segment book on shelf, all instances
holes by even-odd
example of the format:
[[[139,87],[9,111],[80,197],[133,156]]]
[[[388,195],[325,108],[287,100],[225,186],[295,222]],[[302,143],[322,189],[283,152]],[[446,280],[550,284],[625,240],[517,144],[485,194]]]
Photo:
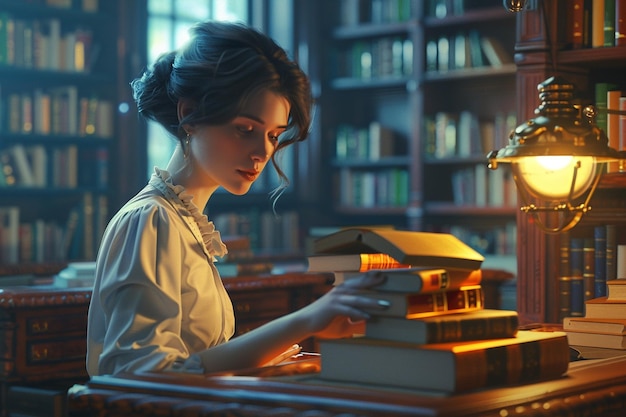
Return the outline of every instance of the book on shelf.
[[[619,319],[603,318],[577,317],[568,317],[563,320],[563,331],[592,332],[610,334],[626,334],[626,318]]]
[[[321,364],[320,378],[349,383],[362,383],[421,390],[430,390],[448,393],[454,393],[489,387],[532,382],[559,378],[567,371],[569,360],[569,348],[566,334],[562,332],[547,332],[519,331],[515,337],[451,343],[421,344],[398,342],[361,337],[342,339],[320,339]]]
[[[583,274],[584,262],[583,255],[584,239],[581,237],[571,237],[570,242],[570,316],[584,316],[584,283]]]
[[[307,257],[308,261],[308,272],[323,272],[350,271],[363,272],[376,269],[382,269],[401,268],[408,269],[412,265],[404,264],[399,262],[391,256],[385,253],[362,253],[358,254],[314,255]]]
[[[482,280],[482,269],[473,270],[418,267],[419,268],[397,269],[392,269],[380,271],[385,278],[384,282],[372,288],[381,291],[402,291],[400,292],[426,293],[445,290],[457,289],[463,286],[474,285],[479,285]],[[334,273],[335,277],[335,284],[337,284],[362,275],[358,272],[339,271]]]
[[[482,50],[486,59],[490,66],[495,67],[500,67],[504,65],[513,63],[513,58],[511,53],[507,51],[503,44],[497,39],[493,37],[485,36],[481,38],[481,44]]]
[[[390,317],[375,315],[368,319],[365,326],[365,337],[418,344],[435,343],[442,343],[510,337],[516,336],[518,326],[518,314],[514,311],[491,309],[485,309],[454,314],[446,314],[423,318],[411,319]]]
[[[626,333],[622,334],[612,334],[591,332],[575,331],[570,330],[566,332],[569,344],[574,345],[590,346],[607,348],[618,349],[625,349],[624,353],[626,354]]]
[[[606,238],[607,228],[603,225],[594,226],[594,297],[606,296],[606,290],[607,268],[606,255],[607,245]]]
[[[585,301],[585,317],[592,318],[617,318],[617,319],[626,317],[626,300],[612,300],[605,297],[599,297]]]
[[[360,290],[354,293],[359,295],[387,301],[390,305],[385,309],[365,309],[363,310],[372,315],[405,318],[409,319],[427,317],[445,314],[467,312],[484,309],[484,296],[483,291],[480,285],[474,285],[460,288],[456,290],[442,291],[430,293],[415,293],[393,292],[369,290]]]
[[[316,239],[313,243],[313,252],[318,255],[331,254],[386,253],[401,263],[410,265],[414,267],[421,266],[468,269],[472,270],[481,268],[484,257],[452,234],[427,232],[407,231],[388,228],[347,228]]]
[[[607,292],[607,296],[609,300],[617,300],[626,301],[626,279],[622,278],[623,279],[615,279],[606,281]]]

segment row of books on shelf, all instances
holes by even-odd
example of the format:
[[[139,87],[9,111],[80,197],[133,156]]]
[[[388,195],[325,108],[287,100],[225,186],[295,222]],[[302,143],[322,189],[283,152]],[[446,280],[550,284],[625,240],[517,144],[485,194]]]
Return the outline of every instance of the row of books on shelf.
[[[492,36],[483,36],[476,30],[471,30],[467,32],[459,32],[451,36],[443,35],[435,39],[429,39],[426,44],[426,72],[445,72],[451,70],[457,70],[486,67],[501,67],[508,64],[514,64],[512,51],[508,51],[501,41]]]
[[[0,150],[0,187],[65,188],[90,187],[98,189],[106,189],[108,182],[108,150],[104,148],[88,148],[80,149],[75,145],[48,147],[41,145],[29,145],[15,144]]]
[[[67,218],[62,221],[38,218],[33,220],[22,218],[22,210],[17,206],[0,206],[0,264],[36,263],[51,262],[62,262],[70,260],[94,260],[100,238],[108,220],[107,196],[85,193],[80,202],[70,209]]]
[[[410,0],[375,0],[371,1],[355,0],[340,0],[339,13],[339,23],[343,26],[353,26],[365,23],[378,24],[401,22],[409,20],[413,14],[411,9],[412,3]]]
[[[93,33],[88,29],[80,27],[66,27],[59,18],[54,17],[42,19],[19,18],[7,11],[0,11],[0,64],[12,67],[54,71],[86,73],[91,71],[98,54],[97,45],[93,43]]]
[[[371,208],[375,207],[382,208],[406,207],[408,203],[409,187],[409,175],[408,168],[382,168],[374,170],[359,170],[343,167],[336,172],[336,200],[342,207]]]
[[[336,76],[365,80],[409,76],[413,73],[413,40],[399,37],[382,37],[376,39],[351,42],[346,47],[339,47],[336,51],[333,66]]]
[[[566,20],[567,40],[570,47],[574,49],[620,46],[626,45],[626,2],[622,0],[572,0],[566,9]]]
[[[477,114],[470,111],[463,111],[456,113],[442,111],[432,115],[426,115],[424,122],[424,151],[425,157],[438,159],[458,157],[485,156],[491,151],[507,145],[510,132],[517,126],[517,117],[515,111],[503,112],[497,112],[492,119],[479,118]]]
[[[359,291],[358,295],[378,300],[377,307],[364,308],[370,316],[366,322],[364,334],[348,338],[320,340],[321,366],[319,378],[342,383],[357,383],[417,390],[438,395],[462,392],[489,387],[510,385],[558,378],[568,370],[569,350],[566,333],[518,331],[518,317],[515,311],[488,309],[484,307],[481,265],[484,257],[450,234],[404,231],[387,228],[376,229],[348,228],[317,239],[313,244],[314,253],[308,257],[310,271],[334,271],[337,284],[356,278],[364,272],[375,270],[385,278],[381,284]]]
[[[452,16],[458,16],[470,11],[491,8],[494,6],[494,2],[487,0],[427,0],[426,16],[440,19]]]
[[[341,124],[337,126],[335,136],[335,142],[336,158],[341,161],[348,160],[364,160],[375,161],[387,157],[406,154],[406,143],[399,134],[390,127],[382,125],[379,121],[371,121],[367,127],[362,127],[349,124]]]
[[[585,317],[587,305],[586,301],[607,295],[607,282],[617,279],[622,275],[626,276],[626,251],[620,260],[618,240],[618,230],[616,225],[610,224],[608,225],[599,225],[583,229],[575,234],[571,232],[564,232],[560,237],[560,267],[558,279],[559,297],[559,310],[561,319],[568,317]]]
[[[97,12],[99,9],[99,0],[28,0],[25,2],[32,4],[45,5],[50,7],[54,7],[64,9],[72,9],[79,10],[85,12]]]
[[[609,146],[617,150],[621,150],[626,149],[626,90],[622,90],[619,85],[605,82],[595,83],[595,102],[598,113],[596,117],[596,124],[605,131],[609,140]],[[613,172],[624,171],[624,166],[620,167],[621,162],[612,162],[607,164],[607,172]],[[619,110],[625,114],[618,114]]]
[[[626,278],[607,280],[607,292],[605,296],[593,298],[586,301],[585,315],[581,317],[565,317],[563,321],[563,328],[567,334],[569,343],[578,351],[582,357],[590,359],[626,355]]]
[[[289,250],[295,253],[302,251],[302,247],[298,212],[290,210],[276,213],[270,210],[262,211],[255,209],[245,211],[222,213],[210,218],[223,236],[247,236],[250,241],[250,248],[256,253],[282,253]]]
[[[514,207],[517,203],[517,193],[514,180],[510,171],[505,169],[495,170],[490,170],[485,162],[468,167],[455,170],[451,176],[453,199],[454,204],[460,206],[489,207]]]
[[[95,95],[81,95],[76,86],[64,86],[45,89],[36,89],[32,91],[10,92],[6,85],[0,85],[0,131],[13,134],[60,135],[76,137],[92,137],[109,138],[113,136],[114,128],[114,111],[112,102]]]
[[[468,245],[482,254],[487,255],[512,255],[516,253],[517,243],[517,226],[514,220],[499,226],[491,226],[487,228],[481,228],[459,225],[438,228],[437,232],[442,233],[450,233]]]

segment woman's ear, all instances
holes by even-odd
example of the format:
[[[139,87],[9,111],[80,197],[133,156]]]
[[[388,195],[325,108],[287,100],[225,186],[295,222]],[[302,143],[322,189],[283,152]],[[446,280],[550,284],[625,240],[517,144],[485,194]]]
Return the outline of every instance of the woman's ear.
[[[192,113],[194,109],[191,100],[179,99],[177,106],[177,114],[179,122],[181,121]]]

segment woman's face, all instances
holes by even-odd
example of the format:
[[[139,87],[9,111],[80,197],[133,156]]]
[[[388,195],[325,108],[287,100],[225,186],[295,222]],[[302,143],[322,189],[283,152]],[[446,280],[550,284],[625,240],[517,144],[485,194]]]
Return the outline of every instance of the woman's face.
[[[195,126],[192,130],[189,155],[193,164],[194,180],[198,185],[211,188],[221,186],[232,194],[241,195],[246,193],[269,161],[278,143],[278,136],[286,130],[290,108],[286,98],[270,91],[262,91],[251,98],[241,113],[228,123],[216,126]]]

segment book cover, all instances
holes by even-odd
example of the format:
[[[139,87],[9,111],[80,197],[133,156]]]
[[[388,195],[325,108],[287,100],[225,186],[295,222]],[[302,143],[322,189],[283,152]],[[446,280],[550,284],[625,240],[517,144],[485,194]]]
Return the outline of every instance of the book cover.
[[[599,318],[579,317],[568,317],[563,320],[563,330],[568,331],[593,332],[611,334],[626,334],[626,318],[620,319]]]
[[[586,310],[585,317],[592,318],[603,318],[620,319],[626,317],[626,300],[611,300],[606,297],[599,297],[585,301],[585,306]]]
[[[615,46],[622,46],[626,45],[626,0],[616,0],[615,21]]]
[[[359,290],[355,294],[369,297],[380,300],[384,300],[390,303],[389,307],[383,310],[375,309],[376,310],[365,309],[363,310],[374,316],[379,316],[409,318],[410,319],[427,317],[444,314],[466,312],[480,310],[484,308],[484,295],[480,285],[463,287],[457,290],[442,291],[431,293],[416,293],[384,292],[368,290]]]
[[[566,331],[569,344],[575,345],[599,347],[615,349],[625,349],[624,354],[626,354],[626,334],[606,334],[594,332],[570,331]]]
[[[570,231],[564,231],[559,238],[560,256],[558,283],[559,299],[559,319],[561,320],[571,314],[571,284],[570,249]]]
[[[570,315],[575,316],[584,316],[584,292],[583,269],[584,260],[583,257],[583,250],[584,242],[583,238],[575,237],[570,238]]]
[[[463,286],[474,285],[480,284],[482,280],[482,269],[473,270],[457,269],[429,268],[424,268],[395,269],[380,271],[385,276],[385,280],[382,284],[372,287],[379,291],[418,292],[425,293],[453,289],[457,289]],[[362,273],[354,272],[335,272],[335,285],[345,281],[362,275]]]
[[[313,250],[314,254],[386,253],[401,263],[410,265],[414,267],[423,266],[440,267],[444,268],[479,269],[485,259],[482,255],[451,234],[441,233],[407,231],[385,228],[347,228],[317,239],[313,243]]]
[[[515,337],[475,341],[434,344],[417,344],[387,341],[367,338],[335,339],[320,340],[321,366],[320,375],[322,379],[356,383],[364,383],[413,389],[435,390],[450,393],[460,392],[487,387],[500,386],[559,378],[566,372],[569,364],[569,348],[565,332],[545,332],[519,331]]]
[[[594,298],[595,294],[595,243],[593,237],[588,237],[583,240],[583,300]]]
[[[606,296],[607,289],[606,284],[607,273],[606,268],[606,231],[607,229],[605,225],[599,225],[594,227],[594,256],[595,260],[594,265],[594,296],[597,297]]]
[[[626,301],[626,279],[614,279],[606,281],[607,292],[607,296],[609,300],[617,300]]]
[[[382,269],[401,268],[406,269],[412,266],[399,262],[390,255],[383,253],[362,253],[360,254],[317,255],[308,256],[308,272],[323,272],[350,271],[363,272],[376,269]]]
[[[432,343],[440,343],[510,337],[516,336],[518,325],[518,316],[515,311],[487,309],[470,312],[442,315],[418,319],[409,319],[380,316],[373,316],[366,323],[364,336],[372,338],[419,344]]]

